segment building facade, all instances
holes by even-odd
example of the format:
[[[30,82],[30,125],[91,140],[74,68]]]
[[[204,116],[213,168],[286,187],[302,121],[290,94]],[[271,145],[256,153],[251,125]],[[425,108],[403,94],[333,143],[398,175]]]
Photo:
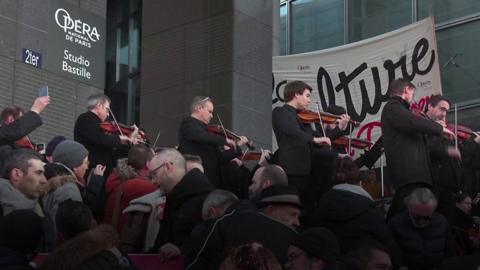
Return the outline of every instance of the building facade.
[[[480,36],[478,32],[480,28],[480,2],[473,0],[446,0],[442,1],[428,0],[286,0],[280,0],[279,14],[279,29],[280,55],[294,54],[324,49],[346,44],[379,35],[399,28],[431,16],[435,18],[437,42],[442,82],[443,94],[449,98],[458,105],[459,123],[466,125],[475,130],[480,130],[480,124],[477,120],[480,113],[480,79],[476,76],[480,69],[479,61],[480,53],[476,46],[479,42]],[[453,122],[453,113],[449,113],[448,119]]]

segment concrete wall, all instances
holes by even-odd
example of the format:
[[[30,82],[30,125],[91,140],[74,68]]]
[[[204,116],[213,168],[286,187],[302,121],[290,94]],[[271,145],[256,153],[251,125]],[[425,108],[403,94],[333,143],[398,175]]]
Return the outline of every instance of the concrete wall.
[[[219,113],[226,127],[240,134],[246,135],[257,144],[269,147],[271,143],[271,100],[272,2],[268,0],[240,0],[236,1],[208,0],[190,1],[186,0],[168,1],[144,0],[142,16],[142,71],[141,94],[141,124],[153,138],[160,130],[160,145],[173,146],[178,143],[178,127],[182,118],[189,114],[189,104],[195,95],[208,95],[215,101],[215,114]]]
[[[31,49],[42,54],[43,59],[47,58],[48,38],[48,20],[47,16],[49,9],[48,1],[40,0],[1,0],[0,5],[0,110],[8,106],[16,105],[28,110],[38,94],[38,89],[44,85],[48,85],[51,98],[51,105],[41,114],[44,124],[31,134],[31,139],[36,143],[48,142],[54,135],[62,135],[73,138],[73,125],[78,115],[86,110],[85,103],[86,99],[90,94],[99,92],[103,90],[76,81],[66,77],[55,74],[44,69],[39,69],[26,64],[22,63],[22,48]],[[106,0],[73,0],[65,1],[102,16],[106,17]]]

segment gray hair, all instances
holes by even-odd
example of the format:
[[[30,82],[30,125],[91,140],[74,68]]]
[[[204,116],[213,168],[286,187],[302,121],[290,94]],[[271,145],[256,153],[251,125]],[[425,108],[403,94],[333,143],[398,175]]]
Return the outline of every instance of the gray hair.
[[[198,107],[203,108],[207,101],[213,102],[212,101],[210,97],[202,96],[195,96],[190,106],[190,109],[191,113],[195,112],[197,108]]]
[[[262,182],[263,183],[268,180],[273,184],[271,185],[288,185],[288,180],[287,176],[285,172],[280,166],[271,164],[267,164],[269,165],[264,166],[262,171],[260,173],[260,178]]]
[[[102,93],[97,93],[99,94],[94,94],[88,97],[87,102],[87,110],[91,110],[95,108],[96,105],[100,103],[103,104],[108,103],[106,102],[111,103],[111,101],[109,98],[109,97]]]
[[[220,207],[224,209],[228,208],[231,204],[239,200],[237,196],[233,193],[229,191],[221,189],[216,189],[209,193],[205,199],[202,208],[202,216],[204,217],[208,215],[208,210],[212,207],[220,208]]]
[[[432,201],[436,204],[437,200],[435,196],[432,191],[428,188],[423,187],[415,188],[404,200],[405,204],[407,207],[411,206],[414,202],[418,202],[422,204],[427,204]]]
[[[155,154],[154,158],[152,159],[157,159],[162,163],[166,162],[170,162],[174,164],[173,165],[179,169],[184,170],[186,173],[186,163],[185,159],[181,153],[177,150],[173,148],[166,148]]]

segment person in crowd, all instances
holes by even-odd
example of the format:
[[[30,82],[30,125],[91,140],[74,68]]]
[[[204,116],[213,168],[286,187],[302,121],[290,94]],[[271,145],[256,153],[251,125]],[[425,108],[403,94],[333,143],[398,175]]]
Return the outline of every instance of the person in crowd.
[[[68,200],[61,203],[60,204],[56,213],[55,220],[56,227],[60,236],[60,240],[68,241],[76,236],[93,228],[97,224],[90,209],[89,210],[88,206],[81,202],[72,200]]]
[[[75,122],[74,131],[74,140],[85,146],[89,153],[89,160],[90,162],[89,171],[96,167],[98,164],[105,166],[106,168],[105,176],[108,177],[115,164],[116,157],[113,153],[129,143],[134,144],[138,143],[137,137],[138,133],[138,127],[130,136],[107,134],[101,128],[100,123],[106,121],[111,112],[110,110],[111,100],[105,95],[101,93],[92,95],[87,100],[87,109],[88,111],[80,115]]]
[[[30,265],[30,261],[35,257],[43,235],[43,231],[42,218],[32,211],[25,209],[14,210],[1,219],[0,224],[0,269],[7,270],[11,269],[20,270],[32,270],[36,269]]]
[[[167,259],[180,253],[182,246],[187,242],[194,227],[202,221],[202,206],[206,197],[214,188],[206,177],[200,170],[196,169],[187,172],[186,167],[186,162],[181,153],[174,149],[165,149],[155,155],[148,165],[151,173],[153,183],[158,186],[167,199],[164,211],[164,216],[160,224],[160,230],[157,238],[155,247],[163,258]]]
[[[66,242],[47,257],[44,262],[39,265],[38,269],[42,270],[87,269],[134,269],[129,260],[122,255],[118,249],[119,240],[115,230],[112,226],[106,224],[102,224],[75,237]]]
[[[52,156],[54,151],[58,144],[62,142],[67,139],[63,136],[59,135],[54,137],[48,142],[48,143],[45,150],[45,157],[48,162],[51,163],[53,162],[53,158]]]
[[[390,270],[394,269],[392,263],[389,253],[388,249],[379,242],[370,240],[365,242],[351,251],[347,254],[347,258],[353,260],[355,266],[360,270]]]
[[[311,225],[325,227],[330,230],[336,235],[340,245],[342,253],[346,253],[367,241],[373,239],[383,244],[393,251],[396,265],[401,264],[401,252],[386,224],[382,213],[376,208],[371,196],[368,192],[361,187],[360,171],[356,164],[348,155],[337,160],[335,172],[335,185],[331,190],[324,194],[320,200],[319,206]]]
[[[425,140],[425,135],[443,136],[443,134],[448,134],[452,135],[454,134],[440,123],[434,122],[422,116],[417,115],[410,110],[410,105],[413,101],[415,90],[415,86],[410,82],[403,78],[394,80],[390,85],[388,90],[390,97],[389,101],[385,105],[382,112],[381,119],[382,134],[389,177],[391,185],[395,190],[395,194],[387,217],[391,217],[403,209],[403,199],[414,189],[418,187],[427,187],[431,188],[432,184],[431,167],[428,156],[429,154]]]
[[[126,216],[122,212],[127,206],[130,201],[155,191],[158,188],[153,184],[149,178],[149,171],[146,164],[153,158],[154,153],[149,148],[142,144],[138,144],[131,147],[129,151],[127,159],[119,159],[115,168],[108,178],[105,186],[107,198],[105,210],[105,217],[104,221],[114,226],[120,234],[124,225]]]
[[[297,116],[297,111],[307,110],[311,101],[310,97],[312,89],[309,85],[301,81],[292,81],[287,84],[284,89],[284,96],[285,104],[281,107],[275,108],[272,112],[272,126],[278,145],[278,149],[275,155],[276,163],[284,169],[288,177],[289,184],[297,188],[301,199],[306,208],[307,216],[311,215],[315,208],[316,186],[317,180],[312,178],[312,169],[318,160],[325,153],[331,153],[330,145],[332,144],[328,137],[315,137],[311,128],[304,125]],[[312,154],[312,145],[319,145],[323,147],[315,150],[316,156]]]
[[[231,205],[220,218],[212,221],[212,225],[207,232],[204,232],[204,237],[194,245],[200,247],[196,250],[185,252],[185,263],[186,269],[217,269],[224,257],[225,248],[233,247],[250,242],[258,242],[273,253],[282,266],[286,261],[287,250],[289,242],[296,233],[296,231],[278,220],[269,217],[259,212],[251,202],[246,200],[241,200],[231,204]]]
[[[272,253],[268,249],[264,247],[260,244],[255,242],[245,244],[235,247],[231,248],[226,252],[226,256],[219,269],[222,270],[241,270],[245,269],[268,270],[281,270],[282,268]]]
[[[249,197],[254,203],[258,203],[260,192],[264,189],[270,186],[275,185],[288,185],[288,180],[287,176],[282,168],[277,165],[269,164],[264,166],[259,167],[255,172],[251,180],[252,183],[249,187]]]
[[[277,220],[294,229],[300,227],[300,223],[299,219],[303,206],[298,195],[298,192],[295,187],[286,185],[275,185],[268,187],[261,191],[257,205],[258,208],[267,216]]]
[[[187,169],[187,171],[189,171],[195,168],[199,169],[202,173],[204,173],[204,169],[202,160],[200,156],[196,155],[185,154],[183,155],[186,161]]]
[[[205,170],[205,174],[215,187],[219,187],[221,179],[220,166],[228,162],[239,155],[241,152],[240,146],[245,145],[248,141],[247,137],[241,136],[239,141],[235,141],[216,134],[209,133],[207,127],[213,117],[214,104],[209,97],[198,96],[194,98],[190,108],[192,113],[182,121],[179,128],[179,151],[183,154],[200,155]],[[224,146],[230,146],[229,150],[224,150]]]
[[[203,221],[216,219],[222,216],[225,212],[234,202],[238,201],[238,197],[231,192],[226,190],[216,189],[209,193],[205,199],[202,208],[202,219]]]
[[[455,251],[457,255],[461,255],[470,254],[474,252],[480,245],[480,236],[477,232],[479,231],[474,227],[479,225],[478,217],[475,221],[471,215],[472,205],[472,201],[471,197],[467,194],[463,193],[456,193],[453,198],[455,205],[455,209],[452,217],[451,222],[453,237],[455,245]]]
[[[340,255],[340,248],[337,240],[334,234],[327,229],[320,227],[312,227],[299,233],[293,237],[288,248],[288,261],[285,266],[285,269],[290,270],[311,270],[334,269],[338,269],[336,265]]]
[[[22,209],[34,210],[38,214],[43,216],[43,212],[39,204],[38,199],[41,193],[42,189],[46,182],[46,179],[44,175],[44,166],[40,156],[36,153],[27,149],[18,149],[13,152],[5,166],[4,175],[5,179],[0,179],[0,198],[1,212],[5,215],[15,210]]]
[[[402,250],[405,264],[410,270],[421,269],[430,269],[447,257],[452,255],[450,231],[448,224],[444,216],[435,212],[437,201],[432,191],[427,188],[415,188],[405,199],[407,210],[400,213],[391,218],[388,224],[393,235]]]

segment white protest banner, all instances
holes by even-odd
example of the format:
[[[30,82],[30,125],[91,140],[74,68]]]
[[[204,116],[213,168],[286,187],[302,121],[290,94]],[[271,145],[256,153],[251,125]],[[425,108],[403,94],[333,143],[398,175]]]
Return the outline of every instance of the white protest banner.
[[[361,122],[361,126],[354,130],[354,137],[369,140],[373,142],[381,135],[380,123],[381,111],[388,98],[387,88],[390,82],[397,78],[403,77],[411,81],[416,87],[415,98],[418,103],[412,105],[422,109],[427,103],[430,95],[442,93],[436,41],[433,18],[428,18],[421,21],[382,35],[357,42],[324,50],[294,55],[273,57],[273,76],[272,103],[274,107],[283,105],[283,88],[287,82],[297,80],[304,81],[313,88],[311,110],[317,111],[315,103],[319,101],[322,111],[332,104],[344,107],[353,120]]]

